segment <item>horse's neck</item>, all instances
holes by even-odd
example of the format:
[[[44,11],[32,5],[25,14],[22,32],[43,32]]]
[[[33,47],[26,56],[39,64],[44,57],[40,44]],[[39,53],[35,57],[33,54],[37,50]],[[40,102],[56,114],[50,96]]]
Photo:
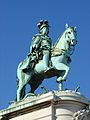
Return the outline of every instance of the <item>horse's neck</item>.
[[[65,34],[64,32],[62,36],[58,38],[57,45],[56,43],[55,48],[60,49],[66,50],[67,48],[65,38]]]

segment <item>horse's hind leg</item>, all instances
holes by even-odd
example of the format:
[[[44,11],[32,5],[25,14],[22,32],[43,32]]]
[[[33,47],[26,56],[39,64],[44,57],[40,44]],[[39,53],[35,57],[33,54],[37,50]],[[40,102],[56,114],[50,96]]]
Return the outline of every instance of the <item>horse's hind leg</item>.
[[[29,82],[30,88],[30,93],[34,93],[36,89],[40,86],[41,83],[42,85],[43,78],[39,77],[41,78],[37,77],[36,78],[32,77],[34,78]]]

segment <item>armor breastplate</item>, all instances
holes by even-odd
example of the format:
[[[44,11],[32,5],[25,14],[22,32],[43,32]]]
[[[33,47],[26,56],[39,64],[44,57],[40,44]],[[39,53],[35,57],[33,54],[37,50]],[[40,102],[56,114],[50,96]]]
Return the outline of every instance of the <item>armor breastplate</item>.
[[[48,36],[44,35],[41,35],[41,46],[47,46],[51,47],[51,40]]]

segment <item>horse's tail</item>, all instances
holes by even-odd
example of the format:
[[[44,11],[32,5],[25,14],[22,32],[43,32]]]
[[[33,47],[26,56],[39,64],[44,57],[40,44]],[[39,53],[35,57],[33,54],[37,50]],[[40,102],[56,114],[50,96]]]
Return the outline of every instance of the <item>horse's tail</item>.
[[[19,79],[16,79],[16,87],[18,90],[19,84]]]

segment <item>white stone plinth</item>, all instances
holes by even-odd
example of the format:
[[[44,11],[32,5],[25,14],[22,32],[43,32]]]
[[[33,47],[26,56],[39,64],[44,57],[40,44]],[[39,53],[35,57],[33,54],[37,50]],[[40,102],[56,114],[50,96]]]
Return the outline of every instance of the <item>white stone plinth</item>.
[[[90,103],[87,98],[86,98],[79,93],[72,91],[68,90],[70,91],[61,91],[57,92],[53,91],[42,95],[36,96],[34,96],[30,97],[29,95],[23,100],[19,102],[16,102],[11,105],[6,109],[0,111],[0,119],[3,120],[90,120],[90,112],[88,107],[90,104]]]

